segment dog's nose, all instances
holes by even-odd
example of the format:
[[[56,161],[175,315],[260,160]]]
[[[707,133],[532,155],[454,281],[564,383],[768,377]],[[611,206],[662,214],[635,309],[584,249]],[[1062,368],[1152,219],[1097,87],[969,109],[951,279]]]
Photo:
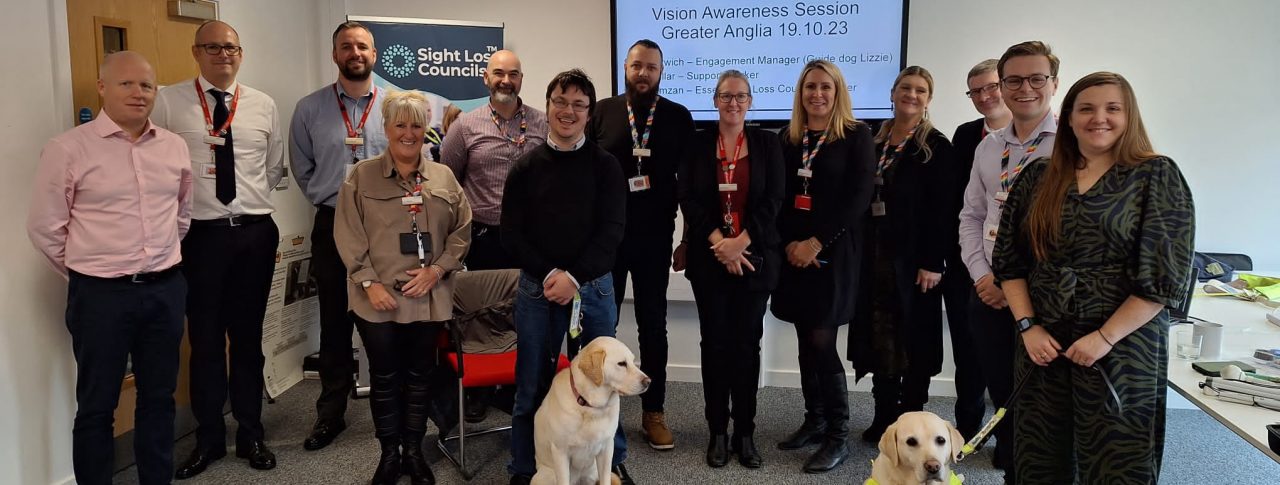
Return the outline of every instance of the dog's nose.
[[[925,462],[924,466],[926,471],[930,474],[938,474],[941,469],[941,462],[932,459]]]
[[[647,377],[643,377],[641,381],[642,385],[646,387],[647,388],[651,383],[651,378]]]

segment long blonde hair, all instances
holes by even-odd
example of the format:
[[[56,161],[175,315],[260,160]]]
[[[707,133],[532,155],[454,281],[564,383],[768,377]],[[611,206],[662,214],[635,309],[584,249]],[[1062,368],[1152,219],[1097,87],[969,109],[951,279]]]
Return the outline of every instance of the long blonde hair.
[[[1110,151],[1118,164],[1135,165],[1160,156],[1153,148],[1142,121],[1133,90],[1128,81],[1121,75],[1106,71],[1089,74],[1077,81],[1068,91],[1064,98],[1055,141],[1048,168],[1038,182],[1027,214],[1026,225],[1031,246],[1037,260],[1045,261],[1058,240],[1061,229],[1061,210],[1070,186],[1076,179],[1075,171],[1084,167],[1084,158],[1079,148],[1079,141],[1071,126],[1071,116],[1075,109],[1074,104],[1080,93],[1089,88],[1102,85],[1117,85],[1122,92],[1126,113],[1126,128]]]
[[[821,70],[831,77],[835,86],[831,113],[828,125],[828,138],[832,141],[843,139],[847,132],[852,132],[860,122],[856,120],[853,114],[851,98],[844,78],[838,67],[829,61],[820,59],[807,62],[796,83],[791,120],[787,133],[788,141],[793,145],[801,145],[805,132],[805,127],[807,123],[807,113],[803,105],[803,87],[805,78],[811,71]]]
[[[923,151],[924,155],[922,163],[930,161],[932,154],[932,150],[926,141],[934,128],[926,108],[922,118],[915,130],[913,137],[919,149]],[[917,76],[925,80],[931,100],[934,94],[934,81],[930,72],[925,68],[918,66],[909,66],[898,74],[891,88],[891,96],[901,81],[908,76]],[[878,144],[886,142],[890,138],[896,119],[890,118],[882,123],[878,132],[873,139]]]

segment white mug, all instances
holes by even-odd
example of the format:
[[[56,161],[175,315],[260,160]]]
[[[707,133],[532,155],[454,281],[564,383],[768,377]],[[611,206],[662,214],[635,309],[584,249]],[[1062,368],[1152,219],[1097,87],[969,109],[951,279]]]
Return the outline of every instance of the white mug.
[[[1193,335],[1202,336],[1201,359],[1215,359],[1219,358],[1222,351],[1222,347],[1223,325],[1217,323],[1198,321],[1193,323]]]

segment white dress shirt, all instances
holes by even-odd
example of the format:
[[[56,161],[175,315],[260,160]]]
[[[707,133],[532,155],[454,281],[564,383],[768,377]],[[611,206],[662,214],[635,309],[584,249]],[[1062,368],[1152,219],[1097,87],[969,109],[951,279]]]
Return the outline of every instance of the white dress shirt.
[[[159,91],[151,118],[152,122],[181,136],[188,146],[194,178],[193,219],[202,220],[225,218],[232,215],[269,214],[274,211],[270,193],[284,176],[284,140],[280,125],[278,111],[274,100],[261,91],[233,82],[226,92],[224,102],[229,110],[236,88],[241,90],[231,127],[236,180],[236,198],[225,205],[215,196],[214,153],[203,139],[208,134],[204,116],[193,79],[165,87]],[[207,90],[217,88],[202,76],[199,80],[212,119],[217,101]]]

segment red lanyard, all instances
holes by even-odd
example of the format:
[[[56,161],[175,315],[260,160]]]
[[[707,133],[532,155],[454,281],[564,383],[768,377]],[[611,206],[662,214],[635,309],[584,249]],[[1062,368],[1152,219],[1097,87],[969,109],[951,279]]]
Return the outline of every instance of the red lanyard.
[[[197,78],[194,83],[203,113],[205,123],[205,127],[210,136],[224,136],[229,128],[235,115],[241,91],[240,87],[237,85],[232,101],[228,108],[229,112],[227,118],[223,124],[215,129],[207,101],[204,95],[206,94],[199,80]]]
[[[727,159],[722,137],[718,137],[717,141],[719,157],[721,161],[721,169],[725,176],[725,184],[733,183],[733,175],[736,169],[736,163],[739,157],[741,149],[744,145],[745,136],[745,132],[738,134],[733,159]]]
[[[336,82],[333,86],[333,90],[337,99],[346,128],[349,137],[357,137],[362,135],[363,126],[364,126],[375,102],[377,93],[376,86],[372,90],[372,96],[364,110],[358,125],[353,126],[346,107],[338,92]],[[355,151],[354,145],[351,151]]]

